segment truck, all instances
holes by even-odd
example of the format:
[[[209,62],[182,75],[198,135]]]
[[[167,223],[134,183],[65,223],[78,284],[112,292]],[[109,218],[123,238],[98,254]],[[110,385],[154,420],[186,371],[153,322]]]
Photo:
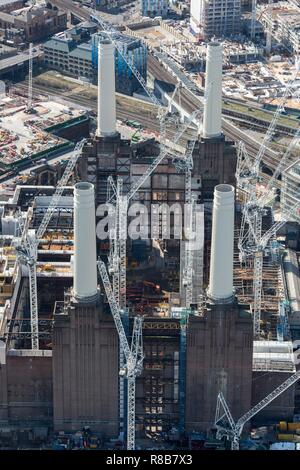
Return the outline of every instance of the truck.
[[[127,120],[126,119],[125,124],[131,127],[138,128],[136,129],[141,129],[142,127],[142,125],[137,121],[131,120]]]

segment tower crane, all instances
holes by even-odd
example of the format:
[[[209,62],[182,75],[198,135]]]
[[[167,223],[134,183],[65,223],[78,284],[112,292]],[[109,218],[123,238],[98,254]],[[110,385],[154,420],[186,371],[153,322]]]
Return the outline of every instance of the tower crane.
[[[267,143],[273,135],[276,127],[277,121],[283,110],[287,98],[293,90],[294,85],[299,69],[299,64],[296,60],[296,67],[292,78],[289,82],[286,87],[280,103],[275,112],[269,127],[265,135],[262,143],[252,165],[248,155],[243,161],[243,156],[245,152],[244,146],[239,147],[237,177],[237,186],[247,194],[247,200],[243,207],[243,211],[240,235],[238,246],[240,251],[240,259],[243,260],[253,256],[254,264],[253,282],[254,298],[253,308],[254,320],[254,333],[256,338],[260,338],[260,326],[261,308],[262,286],[263,254],[266,247],[261,245],[262,235],[262,220],[265,205],[258,196],[257,185],[260,179],[260,168],[263,157],[267,148]],[[279,164],[275,172],[280,171],[295,142],[287,150],[287,154],[283,156],[282,165]]]
[[[217,429],[217,438],[220,438],[225,435],[231,442],[231,450],[239,450],[239,442],[244,426],[248,422],[257,414],[299,380],[300,376],[300,371],[298,371],[291,376],[273,391],[235,422],[222,392],[218,393],[215,421],[215,425]]]
[[[22,236],[20,242],[16,247],[17,260],[22,265],[27,266],[29,274],[30,309],[32,344],[32,349],[39,350],[38,331],[38,305],[37,284],[36,267],[39,243],[43,236],[47,228],[49,222],[58,205],[61,196],[82,151],[83,146],[86,142],[86,138],[77,143],[72,156],[68,161],[66,168],[63,175],[58,184],[47,209],[44,215],[41,223],[35,235],[33,233],[29,233],[29,218],[32,212],[28,213],[28,215],[22,231]],[[22,227],[23,223],[21,217],[19,217],[19,223]]]
[[[288,160],[292,152],[295,148],[299,141],[300,135],[300,128],[299,126],[292,140],[290,140],[289,144],[282,156],[279,163],[274,171],[272,176],[268,182],[265,189],[264,193],[258,200],[258,206],[263,207],[269,203],[269,201],[273,199],[273,194],[272,192],[275,186],[275,183],[277,179],[282,173],[288,165]]]
[[[251,29],[250,34],[251,40],[253,40],[255,39],[255,35],[256,19],[256,14],[257,0],[252,0],[252,4],[251,19]]]
[[[115,207],[113,216],[114,222],[114,226],[110,234],[110,241],[111,243],[109,261],[109,271],[113,278],[113,295],[116,306],[121,309],[121,312],[126,312],[126,252],[127,230],[127,211],[130,200],[133,198],[139,189],[162,161],[168,154],[168,151],[164,148],[148,168],[144,174],[136,181],[132,185],[127,195],[122,194],[123,188],[122,179],[118,177],[116,185],[111,177],[109,178],[108,185],[108,201],[115,201]],[[199,109],[192,114],[186,123],[183,123],[174,138],[175,145],[179,141],[189,125],[195,121],[203,111]],[[186,158],[189,160],[194,148],[195,143],[189,147],[190,153],[187,153]],[[121,348],[119,356],[121,366],[124,361],[124,353]],[[135,413],[128,408],[127,413],[131,415]],[[123,387],[121,377],[120,386],[120,394]]]
[[[193,253],[191,235],[193,233],[194,225],[194,210],[196,201],[192,193],[192,181],[193,159],[193,154],[197,138],[196,134],[193,139],[188,142],[184,161],[183,162],[183,166],[185,170],[185,201],[186,207],[189,207],[189,240],[185,244],[184,259],[183,282],[185,289],[185,306],[189,308],[193,300]],[[210,82],[204,100],[207,100],[209,95],[211,92],[211,84]],[[202,122],[200,122],[199,133],[201,132]]]
[[[34,44],[30,43],[29,50],[29,67],[28,86],[28,95],[27,112],[29,112],[32,110],[33,98],[33,45]]]
[[[141,374],[143,365],[142,325],[143,318],[139,316],[134,317],[134,321],[131,345],[129,345],[120,314],[120,310],[111,287],[105,264],[102,260],[97,262],[98,268],[103,284],[113,317],[118,334],[121,350],[123,351],[125,358],[125,363],[119,374],[127,379],[127,450],[135,450],[135,399],[136,377]]]
[[[185,288],[185,303],[186,307],[190,307],[193,300],[193,253],[191,245],[192,244],[191,235],[193,233],[194,223],[194,211],[195,199],[192,195],[192,181],[193,159],[193,153],[195,146],[196,138],[188,142],[184,163],[185,167],[185,199],[186,209],[189,208],[188,217],[189,215],[189,240],[185,242],[184,247],[184,259],[183,280],[183,284]]]
[[[253,187],[249,185],[250,181],[251,183],[259,181],[259,172],[261,163],[267,149],[267,143],[270,141],[274,134],[278,119],[283,111],[288,96],[294,92],[294,88],[300,66],[300,62],[295,59],[295,70],[291,79],[286,85],[284,93],[280,99],[280,103],[276,109],[266,133],[264,137],[258,152],[253,162],[247,155],[244,145],[241,148],[241,153],[238,159],[238,165],[236,174],[238,187],[243,190],[249,193],[253,196]],[[245,155],[245,160],[243,160],[243,155]],[[245,167],[245,162],[248,165]],[[245,181],[248,185],[245,185]]]
[[[135,195],[139,189],[147,180],[150,175],[154,172],[157,167],[170,152],[165,147],[147,169],[143,175],[133,183],[128,193],[125,195],[120,195],[120,186],[116,191],[118,202],[115,212],[115,221],[113,234],[114,236],[113,245],[114,247],[110,257],[110,272],[113,272],[115,276],[120,276],[119,283],[116,279],[115,286],[120,286],[119,294],[114,292],[116,299],[120,299],[120,304],[124,307],[126,304],[126,249],[127,227],[127,209],[130,201]],[[186,131],[190,124],[196,121],[202,113],[202,108],[194,111],[186,122],[181,125],[173,140],[174,144],[178,143]],[[193,148],[191,143],[190,151],[186,154],[189,159],[189,154],[192,154]]]
[[[284,212],[280,221],[276,222],[267,232],[261,235],[261,228],[259,232],[256,227],[249,225],[249,231],[252,232],[252,243],[246,245],[245,250],[248,256],[251,252],[254,256],[254,302],[253,306],[254,324],[254,334],[256,338],[260,337],[261,302],[262,294],[262,281],[263,259],[263,255],[269,242],[284,225],[289,218],[291,216],[299,210],[300,206],[299,200],[295,204],[290,207],[288,211]],[[260,238],[256,237],[260,232]],[[261,222],[261,218],[257,220]],[[300,191],[299,193],[299,197],[300,199]]]

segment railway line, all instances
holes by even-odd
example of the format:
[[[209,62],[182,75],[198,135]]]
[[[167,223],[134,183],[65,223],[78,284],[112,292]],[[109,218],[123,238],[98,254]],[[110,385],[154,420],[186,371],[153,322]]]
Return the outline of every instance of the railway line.
[[[140,112],[133,104],[133,97],[122,95],[117,97],[117,118],[123,121],[129,119],[137,120],[146,128],[153,132],[159,132],[159,125],[156,116],[155,106],[153,106],[153,115],[147,116],[144,109]],[[247,152],[250,157],[254,158],[258,152],[261,142],[256,139],[252,136],[229,121],[228,117],[223,117],[222,122],[222,126],[225,137],[230,140],[236,142],[243,141]],[[75,94],[69,94],[66,97],[64,89],[61,91],[54,87],[48,86],[43,86],[34,84],[34,96],[45,95],[59,97],[67,101],[81,106],[90,109],[95,116],[97,109],[97,104],[95,99],[91,99]],[[270,148],[267,148],[263,158],[263,164],[267,167],[273,170],[277,167],[280,157],[280,153]],[[192,104],[187,90],[183,90],[184,93],[181,97],[181,105],[192,113],[197,107],[202,105],[201,101],[196,102],[195,98]],[[183,146],[186,140],[194,138],[194,133],[193,129],[188,129],[182,141]],[[14,86],[16,90],[26,93],[27,87],[27,83],[19,83]],[[176,131],[168,130],[167,134],[167,138],[171,140]]]
[[[246,125],[252,126],[254,125],[264,130],[268,128],[274,114],[271,111],[264,109],[262,105],[255,103],[232,99],[233,98],[223,97],[223,115],[242,121]],[[157,60],[153,55],[149,55],[148,60],[148,73],[155,79],[164,81],[167,83],[176,84],[177,80],[172,73],[167,70],[162,63]],[[191,113],[202,104],[202,98],[197,96],[185,87],[182,87],[180,94],[180,102],[182,107],[189,113]],[[277,127],[278,132],[284,135],[294,136],[299,123],[296,119],[290,119],[290,122],[279,121]],[[199,89],[199,95],[203,95],[203,91]]]
[[[240,107],[240,109],[228,109],[228,106],[224,106],[223,110],[224,114],[235,118],[242,119],[245,124],[253,125],[253,123],[267,130],[272,118],[272,113],[263,109],[263,107],[254,103],[247,103],[229,98],[225,98],[224,104],[227,102]],[[178,79],[176,75],[176,70],[170,61],[166,64],[159,58],[160,54],[158,51],[156,57],[151,53],[148,54],[148,71],[155,79],[163,81],[173,84],[177,83]],[[83,21],[89,20],[92,9],[80,7],[70,0],[48,0],[55,6],[72,13]],[[198,89],[196,94],[190,91],[186,87],[182,89],[181,98],[182,104],[187,112],[191,113],[194,109],[199,107],[201,100],[195,95],[204,93]],[[279,120],[277,129],[284,134],[293,136],[298,126],[298,121],[294,122],[290,127],[288,124],[282,126]],[[177,73],[186,83],[189,82],[192,88],[194,86],[188,76],[184,77],[185,73],[178,69]],[[110,15],[100,12],[104,20],[111,20]],[[261,111],[259,119],[255,110]],[[249,104],[253,112],[249,113]],[[226,136],[226,129],[224,129],[225,134]]]
[[[122,97],[117,96],[116,105],[117,119],[124,121],[128,119],[137,120],[146,128],[153,132],[160,132],[160,127],[156,117],[157,113],[156,107],[151,105],[153,109],[153,114],[152,111],[148,117],[144,108],[140,113],[136,108],[136,99],[129,96],[122,95]],[[91,110],[94,116],[96,116],[97,108],[97,102],[95,99],[91,99],[75,94],[69,94],[66,96],[65,91],[61,90],[61,91],[54,87],[37,85],[34,84],[33,93],[36,97],[48,95],[51,98],[59,97],[70,103],[73,103]],[[27,83],[20,83],[15,85],[14,86],[14,90],[22,92],[25,96],[27,92]],[[184,145],[187,140],[194,138],[194,129],[188,129],[185,134],[181,144]],[[176,134],[176,130],[168,129],[166,137],[170,140]],[[135,106],[132,105],[134,101]]]

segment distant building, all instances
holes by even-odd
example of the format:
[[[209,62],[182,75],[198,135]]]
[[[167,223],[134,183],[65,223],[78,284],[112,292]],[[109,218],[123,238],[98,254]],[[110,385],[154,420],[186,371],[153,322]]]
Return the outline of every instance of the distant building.
[[[191,10],[190,25],[192,33],[200,39],[209,39],[215,36],[219,37],[232,35],[240,32],[241,24],[241,0],[191,0]]]
[[[76,45],[72,39],[57,36],[51,39],[44,44],[44,58],[45,64],[51,68],[61,71],[62,73],[76,77],[84,77],[92,81],[93,79],[92,57],[91,44],[84,44]]]
[[[19,10],[14,10],[10,14],[0,11],[0,33],[5,39],[9,38],[15,45],[23,41],[30,42],[34,42],[45,38],[65,29],[67,25],[67,14],[63,11],[45,8],[45,7],[38,6],[36,7],[26,7]]]
[[[286,47],[289,51],[298,56],[300,51],[300,10],[299,6],[296,6],[296,2],[276,2],[276,8],[261,6],[259,12],[260,16],[260,20],[264,28],[265,32],[271,27],[273,36],[279,44],[281,44]]]
[[[101,33],[93,34],[94,30],[88,28],[89,23],[84,23],[61,34],[56,35],[44,44],[45,63],[50,67],[77,78],[84,77],[95,83],[97,82],[98,60],[98,44],[101,37]],[[128,36],[118,35],[113,38],[121,44],[123,50],[130,59],[144,79],[146,79],[147,71],[147,50],[141,40]],[[116,68],[116,91],[126,94],[131,95],[140,88],[140,84],[120,54],[116,50],[115,54]]]
[[[153,17],[157,16],[166,17],[168,13],[169,5],[169,0],[141,0],[141,12],[142,16],[146,16]]]
[[[8,13],[12,11],[23,7],[24,3],[24,0],[0,0],[0,11],[6,12]]]
[[[114,40],[119,44],[126,55],[145,80],[147,76],[147,49],[140,39],[133,38],[133,37],[115,33],[113,37]],[[116,91],[131,95],[140,88],[140,84],[130,68],[116,49],[115,54],[116,85]],[[97,71],[98,61],[98,42],[104,36],[100,33],[92,36],[92,59],[94,70]]]

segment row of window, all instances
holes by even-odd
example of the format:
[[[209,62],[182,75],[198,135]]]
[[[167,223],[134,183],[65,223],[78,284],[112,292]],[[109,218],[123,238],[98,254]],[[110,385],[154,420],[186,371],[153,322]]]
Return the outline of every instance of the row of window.
[[[87,59],[78,58],[74,57],[67,57],[69,56],[65,53],[58,53],[55,51],[47,51],[46,55],[45,53],[45,60],[53,58],[63,60],[69,60],[69,62],[77,62],[91,66],[91,61]]]
[[[63,66],[64,68],[68,68],[68,66],[71,68],[75,68],[86,69],[90,70],[91,68],[89,64],[79,64],[75,62],[75,63],[57,61],[57,60],[46,59],[45,62],[48,64],[58,66]]]
[[[75,66],[66,66],[68,65],[63,66],[59,63],[51,61],[44,61],[49,65],[55,67],[63,68],[64,70],[68,71],[68,70],[72,73],[79,74],[83,74],[87,75],[92,78],[93,77],[93,73],[91,72],[89,67],[87,68]]]

